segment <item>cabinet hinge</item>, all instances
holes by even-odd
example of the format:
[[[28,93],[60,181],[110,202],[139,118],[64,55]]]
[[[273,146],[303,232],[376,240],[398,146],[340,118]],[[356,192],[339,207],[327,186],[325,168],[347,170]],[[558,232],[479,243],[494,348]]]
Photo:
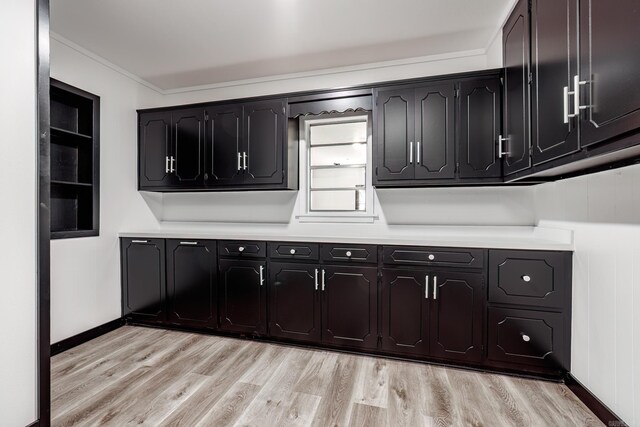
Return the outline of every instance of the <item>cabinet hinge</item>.
[[[455,172],[459,172],[460,170],[460,163],[458,162],[456,162]]]
[[[205,114],[205,121],[208,121],[209,119],[209,115],[207,114]]]
[[[459,98],[460,96],[460,89],[455,89],[454,96],[455,98]]]
[[[286,107],[283,106],[282,110],[284,115],[285,113],[286,115]]]
[[[531,72],[528,75],[528,83],[530,86],[533,82],[533,76]]]

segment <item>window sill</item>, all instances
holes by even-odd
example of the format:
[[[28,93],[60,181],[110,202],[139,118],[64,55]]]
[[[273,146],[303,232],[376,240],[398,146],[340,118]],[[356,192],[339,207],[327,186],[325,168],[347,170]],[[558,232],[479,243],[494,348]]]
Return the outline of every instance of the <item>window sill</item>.
[[[379,219],[379,216],[375,215],[345,215],[335,214],[331,215],[329,214],[325,215],[319,214],[308,214],[304,215],[296,215],[296,219],[301,223],[373,223]]]

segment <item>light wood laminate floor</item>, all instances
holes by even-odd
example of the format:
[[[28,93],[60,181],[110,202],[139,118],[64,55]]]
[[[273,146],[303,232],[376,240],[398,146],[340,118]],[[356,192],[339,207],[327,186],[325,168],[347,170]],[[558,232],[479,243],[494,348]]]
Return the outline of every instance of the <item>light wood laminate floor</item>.
[[[139,327],[126,326],[52,358],[52,414],[54,426],[126,425],[137,424],[156,426],[460,426],[599,426],[601,422],[563,385],[559,384],[367,356],[354,355],[245,340]]]

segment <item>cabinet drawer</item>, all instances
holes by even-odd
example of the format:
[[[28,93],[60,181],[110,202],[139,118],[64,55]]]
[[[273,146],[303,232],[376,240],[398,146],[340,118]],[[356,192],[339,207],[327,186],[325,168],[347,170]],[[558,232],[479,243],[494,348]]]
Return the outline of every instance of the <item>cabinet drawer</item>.
[[[562,309],[564,304],[566,292],[570,290],[571,276],[571,252],[565,252],[521,251],[511,250],[489,250],[489,301],[497,303],[518,304],[539,307]]]
[[[277,259],[294,259],[313,260],[317,261],[319,257],[319,244],[297,243],[289,243],[275,242],[268,244],[269,250],[269,257]]]
[[[250,257],[254,258],[257,257],[266,257],[266,242],[242,241],[220,241],[218,245],[219,256]]]
[[[332,244],[323,244],[321,251],[323,261],[356,262],[375,263],[377,262],[377,246],[373,245]]]
[[[562,314],[524,310],[489,308],[488,313],[488,357],[493,360],[498,361],[552,368],[567,368],[564,364],[564,335],[562,319]]]
[[[383,250],[383,259],[385,264],[399,264],[458,267],[467,268],[483,268],[484,260],[484,249],[462,249],[440,248],[397,246],[385,246]]]

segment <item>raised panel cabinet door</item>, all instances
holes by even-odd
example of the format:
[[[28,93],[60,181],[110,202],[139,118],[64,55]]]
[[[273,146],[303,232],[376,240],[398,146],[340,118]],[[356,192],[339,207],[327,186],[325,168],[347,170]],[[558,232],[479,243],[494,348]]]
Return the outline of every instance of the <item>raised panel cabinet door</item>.
[[[504,95],[503,108],[503,130],[502,137],[509,138],[503,143],[504,161],[503,172],[507,175],[531,168],[531,160],[530,149],[531,145],[530,128],[530,95],[529,84],[530,62],[530,44],[528,4],[527,0],[520,0],[503,29],[503,58],[505,70],[503,91]]]
[[[165,241],[161,239],[137,239],[121,238],[122,268],[123,300],[123,314],[125,318],[141,322],[156,323],[164,321],[166,317],[165,270]]]
[[[215,297],[217,272],[216,263],[216,241],[180,240],[167,240],[166,244],[167,256],[167,283],[168,305],[168,320],[173,323],[190,326],[216,327],[217,321],[217,301]]]
[[[139,188],[152,187],[163,187],[169,185],[171,178],[169,160],[171,153],[171,112],[161,112],[159,113],[143,113],[139,115],[139,134],[138,138],[139,150],[138,155],[139,167]]]
[[[243,181],[242,134],[242,106],[238,105],[207,108],[206,150],[206,184],[213,186],[238,185]]]
[[[376,174],[377,181],[398,180],[410,180],[414,178],[415,146],[415,135],[414,90],[410,89],[398,90],[380,91],[377,96],[377,113]]]
[[[203,183],[204,153],[205,113],[204,108],[195,108],[193,109],[177,110],[172,113],[173,133],[174,142],[173,145],[173,160],[172,164],[174,179],[177,185],[193,186]]]
[[[429,325],[430,319],[429,312],[431,296],[429,292],[429,274],[427,270],[393,269],[383,269],[382,280],[381,310],[382,326],[381,330],[382,338],[382,350],[401,354],[417,356],[429,356]]]
[[[321,335],[321,318],[319,281],[320,265],[285,263],[271,263],[270,268],[269,293],[270,335],[295,340],[320,343]]]
[[[320,275],[322,298],[322,342],[330,345],[368,349],[376,349],[378,336],[377,321],[378,317],[377,302],[377,268],[369,267],[351,266],[347,267],[323,266]]]
[[[437,85],[416,89],[415,94],[415,175],[415,180],[428,179],[452,179],[455,175],[454,116],[455,112],[455,92],[454,83]]]
[[[460,178],[493,178],[502,176],[502,164],[498,157],[497,148],[498,139],[501,128],[501,83],[499,77],[473,81],[463,81],[460,85],[460,113],[458,143],[458,151],[459,173]]]
[[[252,103],[244,105],[244,132],[245,144],[243,156],[244,184],[280,184],[284,181],[283,161],[286,131],[286,124],[284,112],[284,102],[277,100]]]
[[[432,306],[431,315],[430,352],[433,357],[469,362],[478,362],[482,359],[483,325],[483,314],[486,303],[486,298],[484,294],[484,282],[483,275],[448,272],[432,272]]]
[[[267,274],[265,261],[256,261],[221,259],[219,263],[219,299],[220,329],[230,331],[251,334],[266,334],[267,327],[266,318],[267,305],[266,298],[266,284]]]
[[[531,90],[533,161],[536,165],[579,150],[578,124],[580,120],[572,116],[574,108],[574,98],[571,94],[573,86],[573,76],[577,74],[577,0],[533,0],[531,12],[532,75],[533,79]]]
[[[581,146],[587,146],[636,130],[640,127],[640,48],[640,7],[637,0],[619,0],[615,1],[597,0],[580,0],[580,81],[586,82],[579,87],[580,97],[580,105],[585,107],[581,112],[580,128],[581,132]]]

